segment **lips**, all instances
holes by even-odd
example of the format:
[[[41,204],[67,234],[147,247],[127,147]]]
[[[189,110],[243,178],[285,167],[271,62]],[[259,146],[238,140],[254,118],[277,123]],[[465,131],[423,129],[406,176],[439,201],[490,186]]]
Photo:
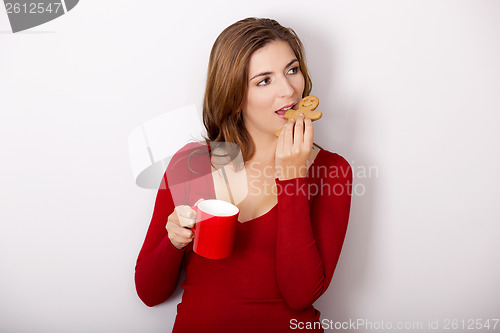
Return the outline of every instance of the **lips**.
[[[283,110],[285,111],[291,108],[295,105],[297,104],[295,103],[291,103],[291,104],[283,106],[282,108],[276,111],[277,113],[277,111],[281,111]]]
[[[275,112],[278,116],[279,117],[282,119],[286,119],[285,116],[285,115],[287,111],[286,110],[282,111],[284,110],[279,110]]]
[[[280,118],[285,119],[285,117],[284,116],[289,109],[294,109],[296,107],[297,103],[292,103],[288,105],[287,105],[276,111],[275,112]]]

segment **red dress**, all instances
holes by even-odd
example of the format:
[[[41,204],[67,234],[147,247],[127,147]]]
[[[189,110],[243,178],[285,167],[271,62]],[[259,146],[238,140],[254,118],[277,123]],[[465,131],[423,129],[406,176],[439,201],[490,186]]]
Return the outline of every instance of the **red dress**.
[[[212,177],[197,177],[193,165],[205,167],[208,163],[191,158],[189,169],[184,153],[199,144],[189,143],[172,158],[167,170],[168,178],[164,178],[157,195],[154,211],[144,244],[137,259],[135,278],[137,293],[146,305],[154,306],[167,300],[176,287],[181,267],[186,269],[186,280],[180,285],[184,289],[182,300],[178,305],[173,332],[260,332],[289,332],[298,323],[313,325],[318,329],[308,331],[323,332],[319,321],[320,313],[312,305],[328,288],[340,255],[348,223],[351,197],[352,171],[346,160],[339,155],[325,150],[320,151],[308,171],[308,176],[281,181],[276,179],[278,204],[265,214],[249,221],[238,223],[234,251],[230,257],[218,260],[206,259],[193,252],[191,243],[182,250],[176,249],[169,240],[165,226],[169,215],[173,212],[175,205],[184,204],[193,205],[199,198],[210,199],[216,197]],[[176,182],[175,191],[170,191],[167,179],[171,182]],[[211,169],[201,170],[207,174]]]

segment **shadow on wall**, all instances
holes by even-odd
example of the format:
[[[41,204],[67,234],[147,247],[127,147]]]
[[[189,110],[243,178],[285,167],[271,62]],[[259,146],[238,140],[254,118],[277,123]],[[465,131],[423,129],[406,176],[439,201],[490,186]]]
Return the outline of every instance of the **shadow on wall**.
[[[373,163],[372,157],[360,141],[356,141],[359,137],[358,126],[361,120],[359,116],[362,112],[362,100],[358,97],[349,95],[337,76],[336,47],[334,38],[316,33],[320,31],[329,31],[321,27],[313,27],[309,25],[303,29],[308,35],[300,34],[306,45],[309,67],[311,68],[313,84],[313,94],[320,98],[320,109],[324,115],[324,120],[315,124],[315,142],[326,149],[340,154],[352,165],[354,178],[353,191],[349,224],[342,252],[333,279],[327,292],[314,305],[322,312],[321,318],[342,321],[351,318],[356,318],[360,315],[357,311],[359,295],[369,283],[366,278],[373,246],[373,238],[374,212],[376,205],[376,185],[378,174],[378,166]],[[371,168],[377,172],[369,173],[363,173]]]

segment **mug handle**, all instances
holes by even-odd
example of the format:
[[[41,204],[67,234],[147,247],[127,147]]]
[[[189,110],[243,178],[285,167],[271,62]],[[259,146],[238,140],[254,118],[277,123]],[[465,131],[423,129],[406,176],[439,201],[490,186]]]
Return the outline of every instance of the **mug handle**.
[[[197,216],[199,213],[199,211],[196,205],[196,204],[190,207],[197,212]],[[188,228],[190,229],[194,232],[192,233],[195,233],[196,227],[196,221],[195,223],[192,227]]]
[[[190,207],[197,212],[197,216],[198,216],[200,212],[197,206],[200,202],[204,200],[205,199],[201,198],[192,206]],[[196,221],[195,224],[190,228],[194,233],[196,229]]]

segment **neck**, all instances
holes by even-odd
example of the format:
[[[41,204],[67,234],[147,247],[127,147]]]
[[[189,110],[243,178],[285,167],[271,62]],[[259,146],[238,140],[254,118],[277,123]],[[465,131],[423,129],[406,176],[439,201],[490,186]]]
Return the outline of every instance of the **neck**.
[[[265,165],[274,165],[275,161],[275,156],[277,144],[277,138],[274,136],[255,136],[251,135],[252,139],[255,145],[255,152],[253,156],[250,161],[254,162],[258,162]]]

